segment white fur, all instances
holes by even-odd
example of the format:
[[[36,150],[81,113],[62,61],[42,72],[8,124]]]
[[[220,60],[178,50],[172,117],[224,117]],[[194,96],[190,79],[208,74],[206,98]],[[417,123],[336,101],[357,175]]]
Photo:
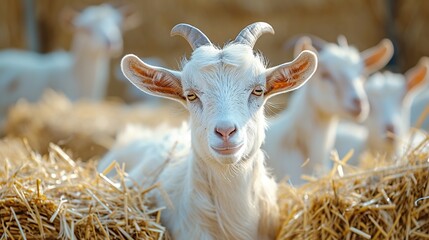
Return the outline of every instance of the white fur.
[[[194,51],[190,60],[183,63],[183,70],[179,72],[150,66],[140,61],[136,56],[125,56],[121,67],[128,79],[145,92],[174,99],[182,103],[190,112],[189,130],[185,124],[179,131],[162,128],[155,130],[130,128],[118,138],[118,147],[113,148],[100,162],[100,170],[114,160],[126,164],[130,177],[145,185],[144,179],[152,177],[159,167],[163,166],[161,173],[156,179],[161,185],[161,189],[167,193],[169,201],[159,192],[155,193],[157,206],[167,206],[161,220],[174,239],[274,239],[278,225],[278,209],[276,197],[277,185],[264,168],[264,155],[260,149],[264,136],[265,120],[263,112],[264,103],[271,92],[258,96],[251,93],[258,86],[266,88],[269,76],[276,76],[276,70],[289,77],[288,67],[283,66],[266,69],[261,58],[253,53],[252,49],[246,45],[232,43],[221,49],[209,45],[201,46]],[[229,138],[229,143],[236,146],[242,144],[233,154],[222,154],[212,148],[222,144],[222,138],[216,134],[217,126],[234,123],[237,131]],[[184,93],[170,94],[157,92],[141,82],[136,71],[150,75],[153,71],[153,81]],[[310,63],[296,86],[278,90],[272,94],[288,91],[301,86],[311,75],[316,67],[316,56],[308,52],[304,54]],[[182,99],[191,93],[195,93],[199,98],[193,101]],[[140,70],[130,71],[133,67]],[[165,165],[165,159],[170,159]]]
[[[355,48],[347,45],[344,38],[339,38],[339,45],[329,43],[319,51],[319,66],[311,81],[293,95],[287,109],[269,123],[266,142],[263,147],[268,154],[267,163],[273,170],[277,180],[282,180],[287,176],[292,184],[299,184],[303,182],[301,175],[312,175],[319,176],[331,168],[330,153],[334,146],[336,129],[340,117],[360,121],[367,117],[369,110],[367,97],[363,85],[368,73],[368,69],[364,64],[364,56]],[[355,104],[356,98],[360,104]],[[297,44],[298,48],[302,47]]]
[[[429,86],[425,86],[427,87],[417,95],[412,104],[411,109],[411,122],[412,126],[415,126],[419,121],[419,120],[422,116],[422,114],[425,114],[425,117],[420,127],[426,131],[429,131],[429,115],[427,111],[428,111],[429,101]]]
[[[0,52],[0,121],[5,118],[8,108],[22,98],[32,101],[38,100],[47,88],[63,92],[71,99],[82,97],[100,101],[104,96],[108,81],[109,62],[112,55],[119,54],[122,50],[122,40],[121,29],[123,17],[118,10],[109,5],[104,4],[97,6],[92,6],[85,9],[74,18],[73,25],[75,32],[71,52],[60,51],[42,55],[36,53],[18,50],[7,50]]]

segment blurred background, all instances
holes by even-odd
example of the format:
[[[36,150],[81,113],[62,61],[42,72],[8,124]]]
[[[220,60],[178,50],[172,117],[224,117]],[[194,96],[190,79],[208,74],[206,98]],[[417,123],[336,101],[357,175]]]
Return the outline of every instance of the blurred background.
[[[341,33],[347,37],[349,44],[356,46],[361,51],[375,45],[383,38],[390,38],[395,44],[395,55],[388,67],[390,70],[402,72],[415,65],[420,57],[429,54],[429,46],[426,41],[429,37],[429,1],[421,0],[274,0],[267,1],[251,0],[185,0],[167,1],[138,0],[118,2],[131,4],[133,10],[140,15],[140,22],[137,27],[123,34],[124,46],[123,54],[133,53],[143,58],[153,58],[158,63],[170,68],[177,69],[182,56],[189,56],[191,49],[185,40],[178,38],[171,38],[169,32],[174,25],[181,22],[192,24],[200,29],[216,44],[221,46],[226,42],[233,39],[244,26],[256,21],[265,21],[272,25],[277,33],[273,36],[265,35],[257,42],[255,49],[259,49],[270,61],[271,66],[292,60],[292,49],[284,50],[284,44],[295,35],[311,33],[333,43]],[[24,49],[42,53],[47,53],[59,49],[70,50],[73,32],[62,23],[61,13],[67,6],[78,10],[90,5],[99,4],[104,1],[92,0],[3,0],[0,10],[0,49]],[[118,67],[120,55],[112,60],[110,70],[110,78],[107,96],[124,99],[128,102],[132,100],[126,89],[130,83],[119,80]]]

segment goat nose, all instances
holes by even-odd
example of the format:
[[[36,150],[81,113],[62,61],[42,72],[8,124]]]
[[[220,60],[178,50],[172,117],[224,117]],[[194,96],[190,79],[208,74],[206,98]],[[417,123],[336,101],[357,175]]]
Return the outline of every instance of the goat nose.
[[[229,140],[227,139],[234,135],[237,130],[236,126],[235,125],[225,124],[221,124],[215,127],[215,133],[225,141]]]
[[[362,103],[361,99],[357,98],[353,98],[352,101],[352,107],[351,111],[354,115],[358,116],[357,115],[361,114],[362,110]]]
[[[358,98],[354,98],[352,101],[355,108],[359,110],[360,112],[362,108],[362,101]]]
[[[396,130],[393,124],[387,124],[385,129],[387,134],[391,134],[394,135],[396,134]]]

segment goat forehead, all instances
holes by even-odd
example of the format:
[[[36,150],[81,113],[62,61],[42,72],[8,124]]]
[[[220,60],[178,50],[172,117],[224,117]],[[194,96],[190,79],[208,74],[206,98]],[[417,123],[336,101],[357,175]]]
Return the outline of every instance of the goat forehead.
[[[340,46],[333,44],[328,44],[327,46],[320,51],[319,56],[320,61],[328,60],[332,58],[333,59],[347,60],[351,62],[359,62],[360,60],[360,55],[359,51],[355,48],[351,46]]]
[[[222,94],[235,93],[247,90],[255,85],[263,83],[262,74],[265,68],[263,62],[259,56],[254,56],[252,50],[247,46],[234,45],[220,50],[210,46],[204,46],[195,50],[190,61],[185,64],[183,71],[183,86],[185,89],[190,88],[196,89],[200,91],[215,94]]]
[[[186,66],[191,66],[191,69],[201,69],[215,65],[219,63],[226,65],[236,66],[236,69],[245,69],[251,67],[263,67],[263,59],[261,56],[253,54],[253,50],[247,45],[235,44],[230,44],[221,49],[214,46],[203,46],[196,49],[192,54],[191,60],[187,62]]]
[[[357,76],[362,74],[364,68],[363,63],[361,59],[360,54],[354,47],[341,47],[334,44],[330,44],[324,48],[319,54],[319,63],[330,71],[343,73],[343,75]]]
[[[249,74],[249,71],[240,71],[235,69],[235,66],[224,65],[221,63],[216,66],[211,66],[214,68],[206,69],[203,72],[195,73],[183,83],[184,89],[192,89],[206,96],[206,98],[225,99],[239,99],[244,94],[248,92],[257,85],[264,85],[263,78],[257,75],[253,75]]]
[[[365,85],[365,89],[370,97],[379,98],[391,99],[398,98],[402,98],[406,88],[406,82],[404,76],[401,74],[396,74],[389,72],[383,73],[376,73],[370,77]]]

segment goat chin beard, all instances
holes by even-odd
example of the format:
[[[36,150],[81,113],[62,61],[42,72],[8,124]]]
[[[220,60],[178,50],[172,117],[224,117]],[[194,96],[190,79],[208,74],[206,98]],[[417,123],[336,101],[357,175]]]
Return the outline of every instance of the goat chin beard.
[[[245,168],[246,163],[250,161],[247,160],[251,158],[251,157],[247,155],[239,154],[233,154],[235,155],[225,156],[215,156],[217,157],[212,156],[211,160],[209,161],[211,166],[218,169],[222,172],[231,172],[236,173],[240,172],[238,170],[244,167]]]
[[[243,158],[242,154],[236,153],[237,154],[223,156],[221,155],[213,155],[213,159],[218,165],[225,166],[238,164],[242,159]]]
[[[238,175],[248,167],[250,161],[247,161],[253,156],[250,156],[244,155],[236,161],[232,163],[226,164],[228,163],[224,163],[220,165],[221,169],[221,171],[223,178],[229,180],[229,181]]]
[[[204,162],[210,166],[218,169],[222,171],[229,171],[226,169],[236,169],[232,172],[237,172],[236,170],[243,167],[245,168],[249,164],[245,164],[251,161],[248,161],[253,158],[259,149],[259,148],[255,149],[251,147],[251,151],[246,150],[246,144],[244,144],[243,149],[234,154],[228,155],[221,155],[215,152],[208,149],[205,151],[199,151],[194,148],[194,153],[202,159],[204,159]]]

